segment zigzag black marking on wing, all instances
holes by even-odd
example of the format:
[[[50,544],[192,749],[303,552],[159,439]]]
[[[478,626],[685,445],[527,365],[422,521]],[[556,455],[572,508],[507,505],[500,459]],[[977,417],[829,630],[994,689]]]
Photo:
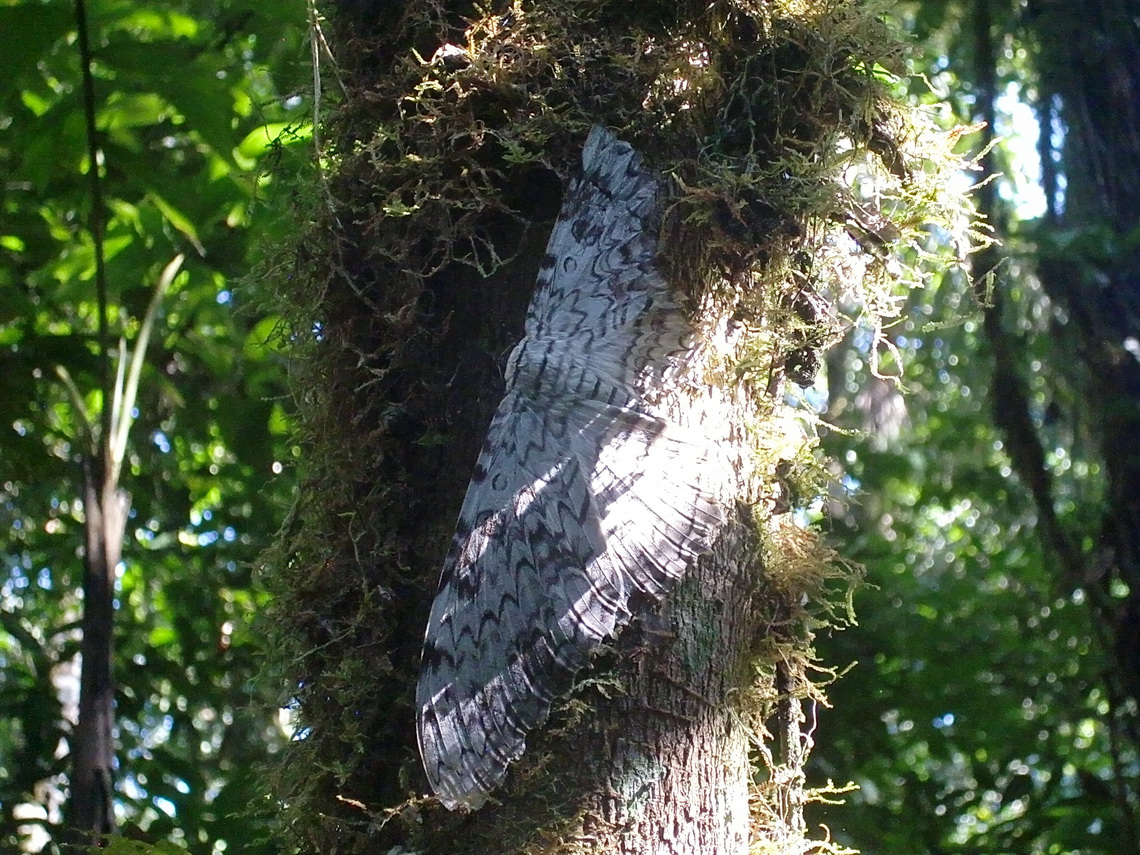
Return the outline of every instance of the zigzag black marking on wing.
[[[524,752],[526,734],[545,721],[552,701],[567,689],[594,649],[630,621],[629,602],[634,592],[657,598],[709,547],[724,518],[715,499],[719,458],[702,438],[649,413],[644,396],[661,382],[672,357],[685,349],[690,332],[656,266],[661,184],[630,147],[598,127],[590,135],[583,154],[583,175],[573,183],[551,236],[526,324],[526,335],[509,358],[506,395],[495,415],[466,496],[427,627],[417,698],[419,743],[430,784],[447,807],[478,808],[505,777],[508,764]]]

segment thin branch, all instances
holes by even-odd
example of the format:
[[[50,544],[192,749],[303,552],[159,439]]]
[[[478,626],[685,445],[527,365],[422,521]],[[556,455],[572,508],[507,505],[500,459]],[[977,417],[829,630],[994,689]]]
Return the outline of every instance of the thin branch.
[[[312,120],[315,161],[318,174],[323,175],[322,158],[323,154],[320,133],[320,121],[323,92],[321,54],[328,58],[330,67],[338,83],[343,96],[347,100],[349,95],[338,65],[321,27],[321,16],[317,8],[315,0],[308,0],[307,5],[309,21],[311,57],[313,80],[313,116]],[[328,193],[327,183],[322,183]]]
[[[121,415],[122,391],[125,380],[125,368],[127,360],[126,343],[124,339],[120,338],[118,346],[118,355],[115,378],[110,402],[111,410],[111,417],[112,435],[114,434],[115,426],[119,424],[119,420]]]
[[[184,255],[179,253],[164,268],[141,325],[139,334],[131,353],[130,364],[125,387],[122,387],[121,400],[116,401],[119,418],[115,424],[113,441],[108,447],[111,479],[109,483],[116,484],[120,473],[130,429],[133,423],[132,413],[137,396],[138,385],[149,341],[162,300],[184,262]],[[120,397],[117,390],[116,398]],[[122,367],[120,363],[120,377]]]
[[[104,248],[103,198],[99,170],[100,151],[96,123],[96,106],[92,68],[92,58],[85,0],[76,0],[75,8],[83,84],[83,101],[89,162],[87,171],[91,196],[90,229],[95,257],[100,378],[103,401],[100,415],[103,462],[105,472],[109,462],[107,453],[112,427],[110,402],[112,395],[109,360],[108,292]]]
[[[309,0],[308,6],[310,33],[310,40],[313,83],[313,136],[316,164],[319,172],[321,165],[320,116],[320,106],[322,98],[322,83],[320,69],[320,47],[323,40],[320,28],[317,11],[313,0]]]
[[[79,414],[81,422],[81,431],[88,447],[88,452],[93,458],[98,452],[98,444],[95,425],[90,416],[82,395],[70,374],[64,366],[58,364],[55,369],[57,375],[63,383],[68,393],[75,411]]]

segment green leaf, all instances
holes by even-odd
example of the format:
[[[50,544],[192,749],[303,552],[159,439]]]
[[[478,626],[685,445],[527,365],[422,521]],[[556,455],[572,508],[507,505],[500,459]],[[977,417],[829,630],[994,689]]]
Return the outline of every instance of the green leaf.
[[[141,43],[114,38],[103,55],[105,62],[115,70],[117,84],[125,89],[155,93],[175,109],[187,130],[193,132],[219,156],[232,164],[232,153],[235,143],[234,99],[227,84],[218,77],[223,68],[214,57],[200,52],[185,41]]]
[[[188,239],[201,256],[206,256],[206,251],[199,238],[197,229],[192,220],[152,189],[148,195],[149,200],[159,209],[165,220]]]
[[[73,4],[63,2],[41,3],[26,2],[0,6],[0,54],[4,59],[4,86],[0,88],[0,108],[7,111],[9,99],[18,97],[24,87],[19,85],[41,76],[37,64],[46,53],[75,26]]]
[[[113,92],[101,106],[98,113],[98,128],[105,130],[112,131],[124,128],[142,127],[157,124],[168,117],[172,109],[164,100],[154,93],[133,93]]]
[[[262,125],[247,134],[237,147],[238,153],[244,157],[254,159],[258,158],[277,146],[290,145],[309,141],[312,137],[312,128],[307,125],[299,127],[293,122],[276,122]]]
[[[165,841],[160,841],[152,843],[134,840],[119,836],[112,836],[97,850],[92,850],[105,855],[186,855],[186,850],[172,843]]]

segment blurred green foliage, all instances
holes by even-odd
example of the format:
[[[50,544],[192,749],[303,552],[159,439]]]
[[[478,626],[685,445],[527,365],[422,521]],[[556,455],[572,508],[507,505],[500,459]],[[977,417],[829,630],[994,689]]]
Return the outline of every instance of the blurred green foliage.
[[[851,432],[830,432],[824,445],[843,473],[826,522],[844,555],[866,565],[868,587],[855,598],[859,627],[820,641],[820,657],[833,667],[855,666],[828,689],[833,709],[819,711],[814,775],[859,785],[846,804],[819,810],[808,818],[829,825],[836,840],[870,855],[936,853],[1119,853],[1132,850],[1139,771],[1137,747],[1108,725],[1122,713],[1111,703],[1112,635],[1089,606],[1096,578],[1076,579],[1041,544],[1038,508],[1015,471],[1005,436],[994,426],[994,358],[977,294],[959,275],[935,272],[926,289],[913,293],[905,321],[890,332],[906,367],[899,387],[872,377],[866,343],[855,334],[830,358],[826,420]],[[1066,233],[1041,219],[1036,126],[1030,106],[1042,59],[1023,25],[1027,5],[992,2],[986,8],[999,49],[996,66],[1000,177],[1004,330],[1029,393],[1029,419],[1043,447],[1059,521],[1093,567],[1104,507],[1106,471],[1092,427],[1099,401],[1081,398],[1079,332],[1065,331],[1064,309],[1049,299],[1034,272],[1042,253],[1054,252]],[[975,44],[980,1],[899,3],[901,14],[919,39],[912,95],[941,110],[948,124],[971,121],[979,110]]]
[[[890,853],[1118,853],[1123,836],[1113,827],[1112,762],[1101,673],[1108,665],[1093,633],[1083,591],[1062,585],[1055,562],[1043,554],[1034,529],[1035,509],[1012,476],[986,402],[989,370],[977,320],[967,317],[952,326],[927,326],[925,318],[963,317],[972,299],[961,280],[944,280],[917,294],[894,339],[905,354],[907,396],[867,375],[866,356],[853,346],[833,359],[832,417],[837,424],[861,431],[855,436],[831,433],[825,446],[841,462],[849,495],[835,496],[830,526],[845,556],[866,565],[868,585],[855,599],[859,626],[819,641],[819,654],[832,667],[854,666],[828,690],[833,709],[820,710],[812,773],[859,786],[846,803],[815,815],[840,841],[871,855]],[[1067,465],[1063,445],[1055,461],[1068,491],[1087,494],[1097,473],[1086,460]],[[897,437],[873,412],[886,406],[900,420]],[[1049,347],[1040,330],[1026,338],[1031,351]]]
[[[285,178],[309,158],[301,131],[308,105],[305,7],[297,0],[274,5],[230,0],[149,3],[97,0],[89,5],[105,215],[112,349],[121,335],[132,342],[162,268],[180,251],[188,260],[163,303],[142,381],[123,480],[134,501],[117,587],[116,667],[119,762],[117,811],[129,834],[175,841],[199,853],[266,849],[264,828],[246,814],[256,790],[256,767],[281,740],[276,701],[253,681],[260,667],[255,616],[265,596],[252,577],[251,561],[279,525],[289,501],[288,409],[273,321],[258,310],[259,284],[249,274],[267,240],[281,225]],[[0,2],[0,53],[6,60],[0,100],[0,528],[9,532],[0,575],[0,850],[37,846],[57,831],[66,794],[67,739],[76,713],[83,511],[78,456],[85,448],[80,419],[56,374],[61,367],[74,379],[93,418],[101,403],[87,153],[74,5],[70,2]]]

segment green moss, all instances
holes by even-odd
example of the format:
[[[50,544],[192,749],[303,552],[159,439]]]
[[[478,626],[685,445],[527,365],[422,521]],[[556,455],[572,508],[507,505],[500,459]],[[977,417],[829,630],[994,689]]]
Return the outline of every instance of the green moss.
[[[954,144],[892,98],[893,79],[904,70],[904,51],[873,6],[843,0],[678,2],[562,0],[447,9],[432,0],[416,0],[370,18],[350,3],[327,28],[339,65],[325,57],[321,174],[303,194],[297,242],[280,253],[293,261],[276,272],[285,337],[292,349],[305,481],[291,522],[263,563],[275,595],[273,643],[297,710],[298,733],[276,775],[284,826],[305,851],[380,852],[397,843],[453,839],[462,826],[474,852],[498,839],[505,852],[559,814],[555,799],[523,817],[494,816],[499,824],[427,810],[412,728],[412,696],[423,624],[472,461],[501,386],[496,357],[514,342],[563,181],[576,169],[585,135],[595,123],[613,128],[676,184],[662,233],[666,264],[710,349],[708,381],[738,390],[751,457],[743,463],[764,544],[755,575],[770,632],[757,641],[751,720],[759,739],[778,704],[775,663],[787,665],[798,697],[821,697],[812,674],[811,636],[818,626],[846,618],[854,573],[786,513],[821,492],[811,433],[781,402],[785,376],[807,382],[820,351],[857,325],[877,338],[900,308],[899,293],[919,281],[931,226],[963,233],[970,220],[967,203],[946,189]],[[776,816],[770,775],[755,799],[757,823]],[[695,669],[705,655],[698,632],[685,652]]]

